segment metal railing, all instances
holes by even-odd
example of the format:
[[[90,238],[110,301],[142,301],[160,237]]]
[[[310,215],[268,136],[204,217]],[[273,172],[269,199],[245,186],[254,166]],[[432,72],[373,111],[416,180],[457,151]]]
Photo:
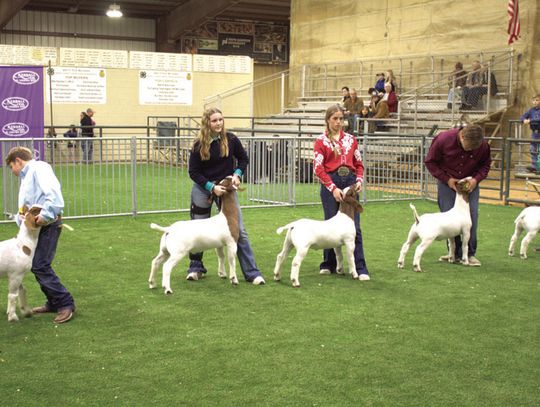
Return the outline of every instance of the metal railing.
[[[41,153],[41,159],[51,164],[62,185],[65,202],[65,218],[134,215],[146,213],[188,211],[190,207],[191,180],[188,173],[188,160],[193,138],[189,136],[161,137],[147,136],[158,129],[143,126],[132,128],[102,128],[100,134],[124,131],[123,136],[94,138],[58,139],[0,139],[0,152],[3,158],[14,145],[24,145]],[[319,204],[319,183],[313,173],[313,145],[320,132],[299,130],[231,128],[240,139],[251,159],[244,178],[245,191],[238,195],[243,208]],[[357,137],[365,168],[362,198],[363,202],[421,199],[436,199],[436,183],[422,163],[432,140],[430,136],[408,136],[393,134],[365,134]],[[520,164],[526,159],[532,139],[514,138],[491,138],[493,164],[489,176],[481,185],[481,199],[504,203],[517,202],[538,203],[533,182],[540,182],[540,175],[521,171]],[[0,179],[2,192],[0,199],[4,222],[17,211],[18,179],[4,166]],[[84,142],[93,142],[94,156],[84,161],[81,147]],[[197,128],[180,128],[179,132],[189,134]],[[521,129],[516,123],[512,128]]]

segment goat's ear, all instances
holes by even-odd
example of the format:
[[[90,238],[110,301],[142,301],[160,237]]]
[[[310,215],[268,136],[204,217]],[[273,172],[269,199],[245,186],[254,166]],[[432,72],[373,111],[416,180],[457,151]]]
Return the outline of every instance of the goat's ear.
[[[21,209],[19,213],[22,215],[27,213],[29,209],[27,205],[25,203]]]
[[[33,206],[33,207],[28,210],[28,212],[35,216],[39,215],[41,211],[41,209],[42,208]]]
[[[363,206],[359,203],[357,202],[359,201],[354,201],[356,202],[355,207],[355,211],[358,213],[362,213],[363,211]]]

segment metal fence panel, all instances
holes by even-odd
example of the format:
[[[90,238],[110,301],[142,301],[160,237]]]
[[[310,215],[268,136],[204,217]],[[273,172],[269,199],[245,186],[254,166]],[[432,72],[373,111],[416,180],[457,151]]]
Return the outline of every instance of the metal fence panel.
[[[65,218],[128,215],[143,213],[189,211],[192,182],[188,173],[188,159],[193,137],[188,135],[171,137],[108,137],[89,139],[77,138],[71,148],[66,140],[45,140],[46,146],[43,159],[52,165],[62,185],[65,202]],[[316,135],[307,133],[252,136],[253,131],[234,129],[248,152],[250,163],[244,177],[244,191],[239,194],[241,207],[320,204],[320,185],[313,173],[313,147]],[[436,199],[436,183],[424,166],[423,161],[431,141],[429,137],[386,135],[365,135],[358,140],[365,167],[364,186],[362,197],[363,202],[421,199]],[[498,166],[483,185],[482,198],[502,195],[502,186],[515,189],[515,181],[507,179],[513,167],[513,152],[508,153],[506,144],[502,140],[500,149],[496,151]],[[5,221],[17,211],[18,180],[4,166],[0,178],[2,193],[0,197]],[[0,145],[3,157],[15,143],[33,148],[35,141],[30,139],[8,140],[2,139]],[[92,141],[95,148],[93,159],[84,163],[81,148],[83,141]],[[506,196],[507,201],[517,199],[509,192]],[[512,143],[528,143],[524,139]],[[532,186],[527,184],[530,192]]]

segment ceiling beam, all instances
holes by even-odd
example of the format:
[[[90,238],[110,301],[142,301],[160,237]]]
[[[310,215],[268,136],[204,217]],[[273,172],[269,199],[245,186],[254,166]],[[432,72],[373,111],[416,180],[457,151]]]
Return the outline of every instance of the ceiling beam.
[[[217,0],[202,2],[195,0],[191,0],[171,11],[166,22],[169,28],[168,35],[169,39],[179,39],[185,31],[197,28],[204,22],[212,19],[216,16],[239,3],[241,0]]]
[[[0,1],[0,29],[4,28],[11,20],[30,0],[13,0],[9,1]]]

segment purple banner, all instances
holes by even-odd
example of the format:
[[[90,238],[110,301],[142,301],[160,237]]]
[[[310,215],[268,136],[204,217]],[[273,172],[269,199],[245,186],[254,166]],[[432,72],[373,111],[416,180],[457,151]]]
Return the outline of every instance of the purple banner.
[[[13,139],[13,143],[3,143],[0,152],[0,160],[3,160],[2,149],[5,155],[10,147],[21,144],[16,141],[19,138],[44,138],[44,102],[43,79],[44,71],[42,67],[26,67],[0,66],[0,139]],[[36,159],[43,156],[43,142],[37,142],[34,146]]]

